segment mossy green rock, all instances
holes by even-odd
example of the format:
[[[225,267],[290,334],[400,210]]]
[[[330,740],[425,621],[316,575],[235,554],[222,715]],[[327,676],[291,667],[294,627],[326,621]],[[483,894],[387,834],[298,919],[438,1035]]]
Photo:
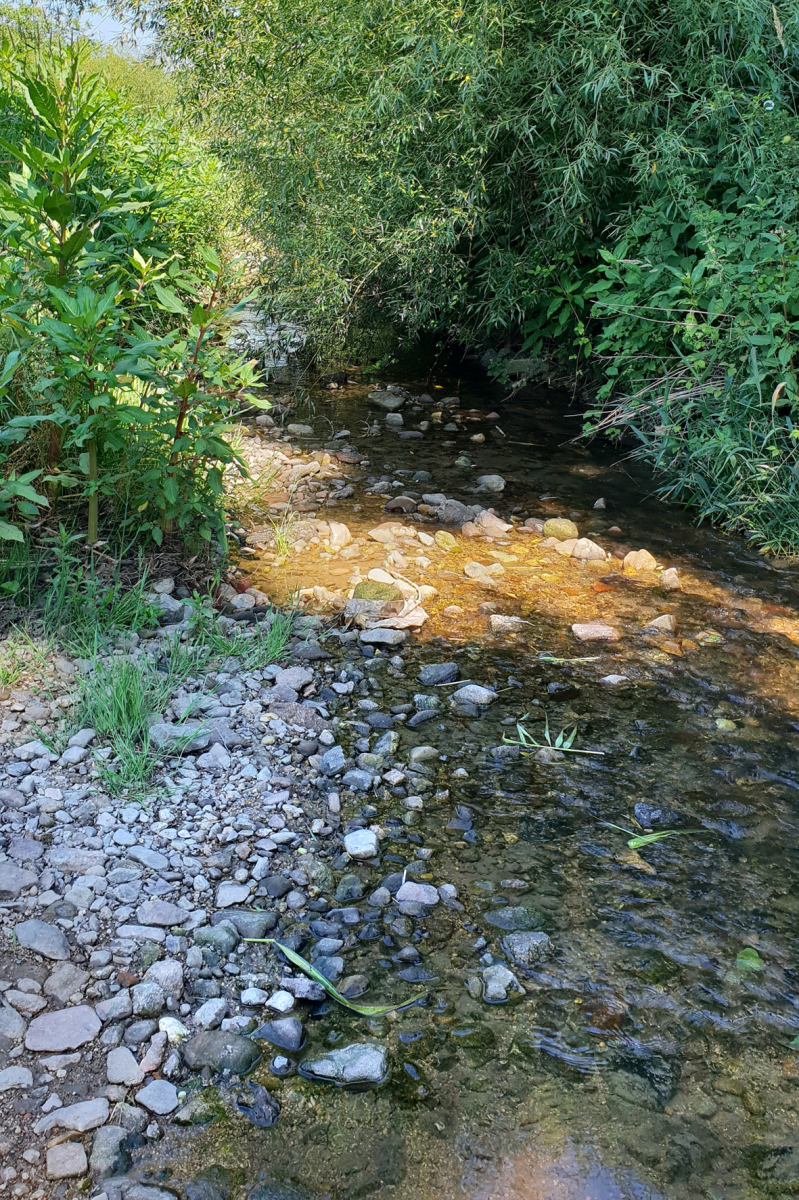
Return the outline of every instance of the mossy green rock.
[[[559,540],[565,540],[579,537],[579,531],[577,526],[573,521],[563,518],[552,518],[545,522],[543,528],[543,533],[545,537],[553,537]]]
[[[221,1117],[224,1113],[224,1107],[218,1092],[215,1088],[203,1088],[189,1096],[186,1102],[173,1116],[172,1120],[175,1124],[183,1126],[193,1126],[207,1124]]]
[[[365,580],[357,585],[354,590],[353,598],[366,600],[389,601],[402,600],[402,593],[393,585],[369,580]]]

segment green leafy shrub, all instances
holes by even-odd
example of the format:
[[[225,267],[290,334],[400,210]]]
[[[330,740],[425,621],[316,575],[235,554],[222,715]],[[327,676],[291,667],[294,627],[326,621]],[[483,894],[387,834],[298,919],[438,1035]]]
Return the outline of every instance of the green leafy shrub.
[[[606,405],[589,413],[587,429],[633,434],[638,454],[666,478],[661,494],[690,502],[701,516],[749,533],[769,549],[781,552],[799,547],[799,401],[796,350],[799,327],[799,239],[793,195],[760,197],[730,189],[713,204],[704,199],[687,206],[664,200],[645,209],[613,250],[603,250],[599,279],[585,291],[594,301],[594,360],[602,366],[604,381],[598,396]]]
[[[17,510],[31,517],[47,499],[30,493],[30,480],[39,476],[51,487],[53,504],[66,493],[86,500],[88,544],[98,542],[101,507],[124,533],[149,534],[158,543],[172,530],[223,540],[222,473],[229,463],[245,469],[226,438],[227,425],[241,401],[268,406],[246,390],[259,380],[253,364],[229,352],[224,337],[243,300],[231,305],[228,298],[242,292],[241,271],[209,245],[194,243],[190,261],[175,248],[176,234],[162,214],[173,206],[171,197],[145,178],[114,170],[113,136],[119,136],[117,99],[96,75],[84,74],[85,51],[78,46],[36,61],[27,73],[11,72],[11,79],[27,104],[28,116],[15,141],[0,139],[3,149],[20,164],[0,187],[0,249],[0,319],[16,348],[8,353],[0,380],[1,442],[9,459],[45,459],[21,480],[9,475],[6,491],[17,496]]]

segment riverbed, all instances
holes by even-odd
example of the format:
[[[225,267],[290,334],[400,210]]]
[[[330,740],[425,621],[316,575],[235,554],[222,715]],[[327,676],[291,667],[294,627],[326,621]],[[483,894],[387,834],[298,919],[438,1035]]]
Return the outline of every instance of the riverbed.
[[[280,1100],[281,1116],[271,1128],[257,1128],[231,1106],[210,1126],[169,1130],[143,1172],[162,1187],[186,1186],[189,1200],[217,1200],[251,1191],[257,1200],[370,1197],[404,1200],[656,1200],[744,1200],[799,1191],[799,1013],[796,960],[799,799],[799,626],[795,565],[766,560],[743,541],[692,525],[686,515],[651,498],[652,481],[617,450],[573,443],[580,421],[562,394],[542,387],[511,397],[487,381],[428,376],[400,380],[411,396],[392,423],[369,402],[366,384],[310,389],[282,413],[274,430],[251,425],[241,446],[258,470],[279,445],[297,462],[324,464],[289,493],[267,488],[251,498],[240,527],[246,581],[280,602],[292,597],[325,614],[371,571],[385,571],[425,594],[427,621],[402,649],[400,664],[373,669],[368,698],[395,719],[404,750],[433,744],[420,806],[409,808],[407,787],[378,786],[367,795],[342,792],[342,819],[364,815],[384,831],[379,862],[356,865],[365,897],[390,873],[454,887],[458,901],[394,928],[362,899],[345,945],[347,972],[369,980],[365,1004],[398,1000],[425,988],[425,999],[385,1018],[360,1017],[329,1001],[309,1007],[304,1056],[357,1041],[387,1046],[390,1068],[383,1084],[355,1090],[270,1071],[267,1054],[253,1076]],[[430,540],[445,527],[419,508],[430,493],[491,508],[512,526],[500,536]],[[420,668],[454,660],[461,679],[497,690],[496,702],[472,712],[450,705],[446,689],[419,685]],[[566,518],[610,556],[582,562],[562,553],[528,523]],[[523,968],[511,961],[501,941],[512,930],[539,930],[549,937],[548,953]],[[615,629],[618,641],[579,641],[571,627],[594,623]],[[314,523],[345,523],[353,541],[336,549]],[[500,965],[516,976],[502,1000],[493,999],[491,968]],[[435,697],[433,718],[407,728],[421,691]],[[623,558],[642,548],[654,555],[658,570],[629,570]],[[348,752],[380,734],[350,720]],[[483,475],[502,476],[502,491],[475,491]],[[577,729],[566,753],[548,753],[549,743]],[[341,676],[362,651],[342,646]],[[651,831],[669,835],[631,848],[627,842]],[[397,527],[387,540],[369,534],[388,521]],[[385,510],[396,497],[407,497],[409,511]],[[676,569],[678,584],[664,587],[662,569]],[[650,623],[667,614],[675,618],[667,631]],[[496,616],[521,618],[503,629]]]

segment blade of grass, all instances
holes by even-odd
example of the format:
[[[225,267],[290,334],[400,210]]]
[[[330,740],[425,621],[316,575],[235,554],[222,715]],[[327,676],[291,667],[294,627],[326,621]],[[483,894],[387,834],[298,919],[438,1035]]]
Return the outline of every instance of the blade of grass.
[[[264,938],[245,938],[244,941],[274,945],[295,966],[314,981],[321,985],[329,996],[343,1006],[362,1016],[378,1016],[409,1007],[425,997],[427,993],[423,992],[405,1002],[382,1006],[356,1005],[338,991],[331,982],[300,955],[293,950],[285,946],[276,939]]]

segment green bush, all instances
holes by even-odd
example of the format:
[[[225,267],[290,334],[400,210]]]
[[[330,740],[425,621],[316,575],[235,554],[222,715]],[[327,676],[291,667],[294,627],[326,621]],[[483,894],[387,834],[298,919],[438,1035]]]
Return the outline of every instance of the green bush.
[[[86,48],[65,47],[23,64],[11,53],[5,68],[11,98],[0,146],[19,165],[0,186],[0,319],[7,352],[0,378],[1,441],[11,473],[0,501],[8,507],[17,495],[17,515],[32,517],[48,498],[31,491],[30,482],[50,489],[50,509],[57,510],[67,494],[86,501],[88,544],[98,541],[101,511],[125,534],[149,534],[158,544],[172,530],[223,540],[222,473],[227,464],[242,464],[227,441],[226,427],[239,402],[261,403],[246,390],[258,380],[254,366],[229,352],[224,337],[241,302],[230,304],[242,291],[241,270],[198,236],[222,173],[210,158],[194,165],[165,142],[169,118],[137,117],[99,76],[86,72]],[[0,537],[19,538],[19,528],[3,522]],[[23,460],[30,469],[25,477],[12,473]],[[210,216],[202,233],[215,232]],[[186,178],[166,179],[181,170]]]

